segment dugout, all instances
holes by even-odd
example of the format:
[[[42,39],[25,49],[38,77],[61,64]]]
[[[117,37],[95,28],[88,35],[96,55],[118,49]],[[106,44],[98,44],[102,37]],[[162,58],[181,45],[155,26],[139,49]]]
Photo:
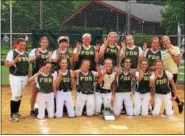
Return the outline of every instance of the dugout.
[[[68,36],[70,40],[70,45],[71,47],[75,47],[75,44],[77,40],[81,40],[83,34],[86,33],[90,33],[92,37],[92,41],[91,44],[94,45],[95,45],[97,40],[101,40],[103,35],[103,30],[100,29],[96,30],[97,29],[82,30],[68,29],[56,31],[57,30],[46,30],[42,29],[44,30],[33,30],[32,33],[32,48],[36,48],[39,47],[39,41],[42,36],[44,36],[48,37],[49,41],[49,49],[54,50],[58,48],[57,40],[59,36]]]

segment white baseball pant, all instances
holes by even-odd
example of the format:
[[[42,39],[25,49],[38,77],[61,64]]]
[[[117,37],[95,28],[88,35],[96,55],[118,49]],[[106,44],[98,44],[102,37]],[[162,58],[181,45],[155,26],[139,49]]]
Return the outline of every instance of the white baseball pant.
[[[111,92],[109,93],[105,93],[95,92],[95,112],[98,116],[99,113],[100,115],[101,109],[102,104],[104,104],[104,108],[105,107],[111,108],[111,103],[112,93]]]
[[[37,118],[40,119],[44,119],[45,117],[45,109],[47,109],[48,114],[48,118],[53,118],[54,116],[54,94],[53,92],[49,93],[46,94],[46,93],[39,92],[38,95],[38,113]]]
[[[73,103],[72,100],[72,96],[70,91],[66,92],[61,91],[57,91],[56,98],[56,110],[55,117],[59,118],[63,117],[63,108],[65,103],[67,109],[68,115],[68,117],[73,117],[75,116]]]
[[[148,114],[149,107],[150,93],[146,93],[144,94],[137,92],[135,92],[134,99],[134,115],[139,116],[137,115],[141,114],[141,116],[147,116]]]
[[[12,94],[11,100],[16,101],[22,100],[21,99],[24,93],[24,89],[26,85],[28,80],[28,76],[17,76],[10,74],[9,73],[9,78],[11,90],[11,94]]]
[[[172,105],[171,96],[171,92],[167,94],[157,94],[156,92],[155,96],[154,105],[154,110],[152,111],[152,115],[155,116],[160,114],[161,102],[163,99],[164,103],[164,107],[166,111],[166,115],[168,116],[172,116],[173,114]]]
[[[76,100],[75,111],[75,115],[78,116],[82,116],[82,113],[84,105],[86,105],[86,112],[87,116],[93,116],[94,114],[95,106],[94,102],[95,102],[94,98],[94,94],[83,94],[82,92],[78,93],[80,92],[77,92]]]
[[[133,103],[131,97],[131,93],[129,92],[126,92],[122,93],[116,93],[115,96],[115,102],[113,110],[115,115],[115,116],[119,116],[121,112],[123,101],[124,101],[126,112],[126,113],[128,116],[132,116],[133,114]]]

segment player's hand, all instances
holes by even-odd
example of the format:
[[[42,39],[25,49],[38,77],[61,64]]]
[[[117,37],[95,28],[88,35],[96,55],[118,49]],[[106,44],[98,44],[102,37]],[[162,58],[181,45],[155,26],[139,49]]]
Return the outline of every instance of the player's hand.
[[[117,75],[120,75],[121,71],[121,68],[119,67],[117,68],[116,66],[115,71]]]
[[[171,55],[173,55],[172,51],[170,50],[172,49],[168,49],[167,52]]]
[[[121,42],[121,47],[124,51],[126,48],[125,40],[124,40],[122,41]]]
[[[36,55],[35,53],[36,57],[36,58],[40,57],[41,53],[40,55],[40,51],[38,47],[36,50]]]
[[[100,48],[100,44],[96,44],[95,48],[95,52],[99,52]]]
[[[139,72],[139,76],[143,77],[144,75],[144,74],[143,70],[140,70]]]
[[[21,55],[20,54],[15,58],[14,62],[15,64],[21,61]]]
[[[78,42],[77,41],[76,46],[77,52],[79,52],[81,48],[81,44]]]
[[[47,58],[51,58],[52,54],[51,52],[52,51],[48,52],[48,54]]]
[[[107,38],[104,38],[104,46],[106,49],[108,45],[108,41]]]
[[[147,48],[147,43],[145,42],[144,41],[143,50],[145,52]]]
[[[103,76],[107,74],[105,73],[107,73],[105,68],[103,67],[101,71],[101,72]]]
[[[44,67],[41,67],[38,72],[40,74],[42,74],[44,71]]]

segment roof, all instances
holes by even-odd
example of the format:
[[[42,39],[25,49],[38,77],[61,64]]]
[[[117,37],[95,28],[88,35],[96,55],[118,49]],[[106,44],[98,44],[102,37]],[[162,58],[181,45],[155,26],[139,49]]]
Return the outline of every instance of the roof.
[[[141,22],[141,21],[152,22],[158,22],[158,23],[162,21],[162,18],[161,11],[163,8],[163,6],[156,5],[150,4],[145,4],[141,3],[131,2],[131,4],[127,3],[129,2],[119,1],[113,1],[95,0],[91,0],[87,2],[80,8],[68,18],[63,22],[62,23],[63,26],[65,24],[72,19],[77,15],[80,13],[92,3],[94,2],[106,7],[110,8],[122,14],[127,14],[129,10],[130,9],[126,9],[131,7],[130,16],[135,19]]]
[[[132,2],[131,2],[130,6],[128,2],[120,1],[100,1],[103,3],[110,5],[115,8],[122,10],[122,11],[127,12],[129,9],[127,9],[127,7],[130,8],[131,5],[131,10],[130,14],[136,17],[143,19],[144,21],[155,22],[161,22],[162,20],[161,10],[163,9],[163,6],[155,5],[151,4],[147,4]]]

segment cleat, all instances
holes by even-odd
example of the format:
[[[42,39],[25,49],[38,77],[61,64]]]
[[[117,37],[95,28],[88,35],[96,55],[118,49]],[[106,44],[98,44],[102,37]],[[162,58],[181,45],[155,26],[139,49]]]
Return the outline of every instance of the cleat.
[[[184,105],[182,101],[180,102],[182,103],[178,104],[179,113],[182,113],[183,111],[183,105]]]
[[[14,122],[18,122],[19,120],[19,119],[16,114],[12,114],[12,116],[11,114],[9,120]]]
[[[31,112],[30,110],[30,114],[32,117],[36,117],[37,115],[35,111],[33,109]]]

